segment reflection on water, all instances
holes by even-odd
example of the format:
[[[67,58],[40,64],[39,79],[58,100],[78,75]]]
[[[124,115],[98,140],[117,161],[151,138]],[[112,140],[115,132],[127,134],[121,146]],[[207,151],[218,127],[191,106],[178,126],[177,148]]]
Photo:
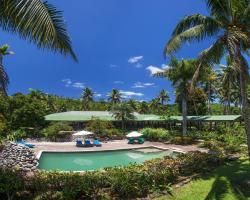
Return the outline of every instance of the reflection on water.
[[[80,158],[76,159],[74,159],[73,162],[78,165],[83,166],[89,166],[93,165],[93,162],[91,160]]]

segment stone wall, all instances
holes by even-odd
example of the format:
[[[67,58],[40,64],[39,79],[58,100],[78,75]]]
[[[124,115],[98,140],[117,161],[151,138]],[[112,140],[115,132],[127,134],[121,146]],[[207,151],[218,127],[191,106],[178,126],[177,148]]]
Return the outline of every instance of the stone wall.
[[[36,170],[36,168],[38,161],[35,156],[34,152],[29,148],[22,145],[19,145],[15,143],[11,142],[7,142],[4,147],[2,151],[0,153],[0,167],[15,168],[19,169],[25,172],[37,171]]]

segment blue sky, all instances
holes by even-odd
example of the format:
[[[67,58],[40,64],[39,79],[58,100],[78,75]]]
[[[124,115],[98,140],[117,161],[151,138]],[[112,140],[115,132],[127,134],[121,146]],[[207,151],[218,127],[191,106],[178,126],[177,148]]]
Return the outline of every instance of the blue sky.
[[[79,63],[75,63],[70,57],[63,57],[62,55],[40,50],[33,45],[21,39],[16,35],[11,34],[0,31],[0,39],[2,44],[8,43],[15,55],[7,57],[3,61],[10,78],[9,95],[18,92],[28,93],[28,88],[38,89],[45,92],[70,97],[79,98],[82,90],[85,86],[90,87],[96,92],[97,96],[101,96],[105,98],[107,93],[113,88],[119,89],[123,92],[124,96],[135,98],[139,100],[150,100],[156,96],[159,92],[163,88],[169,91],[173,101],[173,90],[170,82],[150,76],[150,69],[154,69],[154,67],[161,67],[167,64],[162,52],[165,44],[168,40],[176,24],[180,20],[186,15],[197,13],[207,14],[207,12],[204,1],[190,0],[111,0],[75,0],[71,1],[65,0],[47,0],[51,3],[64,12],[64,17],[68,26],[69,33],[72,39],[74,49],[79,59]],[[208,41],[198,44],[185,45],[176,55],[180,58],[195,58],[201,50],[208,47],[211,41]]]

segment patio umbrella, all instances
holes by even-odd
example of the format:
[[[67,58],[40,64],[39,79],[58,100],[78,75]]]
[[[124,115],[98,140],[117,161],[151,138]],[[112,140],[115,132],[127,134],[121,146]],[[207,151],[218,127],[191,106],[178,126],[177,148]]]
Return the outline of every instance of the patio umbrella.
[[[87,131],[82,130],[84,131],[80,131],[73,134],[73,136],[84,136],[93,135],[94,133]]]
[[[134,131],[126,135],[126,137],[131,138],[137,138],[142,136],[143,134],[140,133],[136,131]]]

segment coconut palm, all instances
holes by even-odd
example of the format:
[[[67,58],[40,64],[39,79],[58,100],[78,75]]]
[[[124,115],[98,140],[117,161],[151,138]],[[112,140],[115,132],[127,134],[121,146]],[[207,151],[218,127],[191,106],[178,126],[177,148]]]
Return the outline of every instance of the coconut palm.
[[[170,63],[170,67],[164,70],[164,72],[159,72],[153,75],[156,77],[165,78],[166,78],[170,80],[176,90],[177,95],[181,95],[181,101],[182,115],[183,119],[182,126],[183,130],[182,131],[183,135],[186,135],[187,131],[187,101],[189,90],[190,83],[194,74],[195,70],[195,65],[196,61],[194,60],[184,60],[178,61],[176,58],[172,57]]]
[[[125,103],[117,103],[112,106],[111,112],[114,118],[117,120],[121,121],[122,125],[122,129],[125,129],[125,125],[126,121],[133,120],[135,119],[135,117],[133,113],[133,109],[129,104]]]
[[[221,65],[221,69],[219,73],[218,72],[219,86],[220,86],[218,90],[222,104],[223,103],[225,107],[225,112],[226,114],[230,114],[230,111],[231,103],[233,103],[234,99],[233,99],[235,91],[234,89],[239,90],[240,86],[239,81],[239,74],[238,70],[235,70],[235,69],[231,64],[230,58],[227,58],[227,65]]]
[[[204,84],[204,89],[203,87],[205,94],[206,92],[207,98],[207,106],[209,115],[212,115],[211,104],[215,99],[216,90],[217,74],[211,69],[213,68],[209,69],[207,73],[206,72],[205,80],[203,80]]]
[[[190,15],[180,21],[173,32],[172,36],[165,48],[165,54],[172,54],[180,48],[182,44],[196,40],[197,42],[209,37],[215,38],[215,42],[207,49],[202,52],[199,57],[199,63],[194,78],[194,82],[199,73],[199,69],[203,66],[204,63],[219,63],[222,57],[228,52],[234,67],[240,71],[240,75],[241,95],[244,119],[247,136],[248,146],[248,152],[250,157],[250,118],[249,107],[247,99],[247,82],[249,79],[248,64],[243,55],[243,52],[250,48],[250,5],[249,0],[205,0],[210,12],[210,16],[206,16],[199,14]]]
[[[169,96],[167,91],[163,89],[162,91],[161,89],[159,96],[158,97],[162,105],[164,105],[164,102],[168,102],[169,100]]]
[[[111,103],[116,104],[116,103],[120,103],[122,98],[121,95],[120,91],[116,89],[112,89],[111,93],[108,94],[108,99]]]
[[[143,101],[141,103],[140,101],[138,108],[138,112],[141,114],[146,114],[148,111],[148,106],[147,102]]]
[[[89,105],[92,101],[93,102],[94,93],[91,88],[85,87],[87,88],[84,88],[81,98],[83,103],[83,106],[84,110],[88,110],[89,109]]]
[[[6,44],[1,47],[0,48],[0,92],[5,94],[6,95],[7,88],[9,81],[8,75],[7,74],[4,68],[3,63],[3,59],[5,56],[14,54],[14,52],[10,51],[9,50],[10,47]]]
[[[29,41],[35,44],[38,48],[45,49],[49,49],[55,52],[58,52],[64,55],[70,54],[75,60],[77,60],[76,56],[73,51],[71,46],[71,42],[69,37],[67,31],[64,20],[62,16],[62,12],[58,11],[54,6],[42,0],[0,0],[0,27],[5,31],[12,33],[17,33],[20,37]],[[7,87],[8,83],[8,77],[2,65],[0,67],[0,90],[6,94]],[[1,62],[4,55],[0,53]]]
[[[138,106],[138,102],[134,99],[130,99],[127,103],[129,104],[134,111],[136,111]]]

